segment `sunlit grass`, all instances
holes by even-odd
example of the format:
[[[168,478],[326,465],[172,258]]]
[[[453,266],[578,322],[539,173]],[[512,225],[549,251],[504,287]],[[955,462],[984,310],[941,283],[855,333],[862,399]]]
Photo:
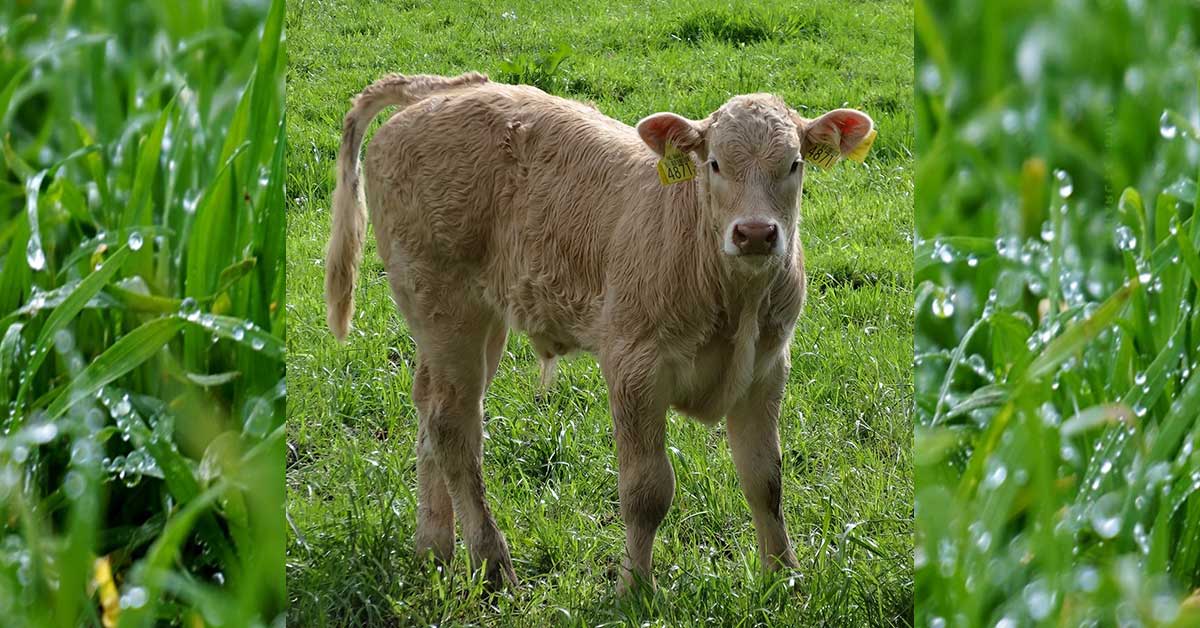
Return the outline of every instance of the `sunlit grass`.
[[[1200,313],[1196,307],[1200,274],[1197,179],[1199,170],[1200,12],[1194,3],[1032,3],[1014,2],[917,3],[917,149],[916,337],[917,623],[922,626],[1112,625],[1196,625],[1196,605],[1181,602],[1200,582],[1200,456],[1193,443],[1200,426]]]
[[[5,164],[0,181],[0,537],[0,625],[13,626],[263,625],[282,621],[283,603],[283,246],[283,6],[282,2],[9,2],[0,7],[0,120]]]
[[[288,510],[293,523],[288,548],[289,623],[303,625],[887,625],[912,621],[911,364],[912,51],[911,6],[904,2],[856,4],[853,12],[829,3],[805,2],[784,9],[767,2],[737,2],[707,7],[673,1],[584,3],[519,1],[508,3],[289,2],[289,221]],[[324,321],[322,258],[328,236],[333,167],[348,99],[386,72],[454,74],[472,69],[505,78],[505,59],[531,70],[523,75],[557,93],[594,102],[604,112],[628,123],[659,110],[702,118],[737,92],[772,91],[811,114],[844,105],[862,107],[880,124],[879,137],[867,162],[806,173],[802,231],[811,281],[809,301],[796,330],[792,374],[783,411],[784,511],[802,568],[780,578],[761,576],[749,510],[740,491],[722,428],[710,429],[678,416],[669,418],[668,446],[677,479],[676,497],[655,545],[658,596],[621,606],[612,598],[624,534],[617,504],[616,464],[606,386],[592,357],[567,359],[552,392],[539,394],[537,361],[525,337],[514,333],[487,398],[484,472],[493,511],[508,537],[521,590],[489,599],[468,577],[461,543],[450,571],[436,575],[411,557],[415,507],[415,411],[409,398],[415,351],[388,291],[373,239],[368,245],[357,297],[356,329],[345,346],[335,343]],[[561,64],[544,63],[566,42],[572,53]]]

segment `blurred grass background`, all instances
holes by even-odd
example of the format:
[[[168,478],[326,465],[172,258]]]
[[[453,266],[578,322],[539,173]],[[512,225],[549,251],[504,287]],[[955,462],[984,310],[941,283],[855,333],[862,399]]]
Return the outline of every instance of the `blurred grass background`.
[[[460,2],[299,0],[288,5],[288,309],[289,313],[288,490],[288,571],[289,621],[306,626],[437,625],[904,625],[912,620],[912,316],[912,6],[907,0],[846,4],[752,0],[716,3],[667,0]],[[355,329],[346,345],[336,344],[325,323],[322,268],[341,125],[351,97],[387,72],[456,74],[470,70],[487,72],[495,81],[532,83],[554,94],[594,102],[603,113],[629,124],[660,110],[702,119],[735,94],[770,90],[810,117],[840,106],[859,107],[874,117],[880,133],[865,163],[806,170],[800,229],[810,281],[807,305],[797,325],[781,423],[784,512],[801,567],[793,573],[761,575],[752,525],[720,425],[713,429],[671,413],[667,445],[678,483],[674,502],[654,545],[658,594],[621,605],[612,597],[623,541],[607,388],[592,356],[564,359],[553,391],[538,391],[538,361],[523,334],[513,333],[485,402],[487,436],[483,465],[492,510],[507,536],[522,588],[512,595],[489,597],[468,576],[461,544],[452,568],[438,574],[413,557],[416,413],[410,398],[415,348],[392,301],[374,238],[369,236],[356,297]]]
[[[284,158],[282,0],[154,2],[17,0],[0,5],[0,128],[4,155],[0,191],[0,621],[5,626],[283,625],[283,516]]]
[[[1200,4],[1182,1],[918,2],[915,13],[917,142],[915,275],[916,501],[916,576],[918,626],[1131,625],[1198,625],[1197,598],[1188,596],[1200,582],[1200,453],[1193,447],[1200,424],[1200,312],[1196,306],[1200,275],[1197,176],[1200,171]]]

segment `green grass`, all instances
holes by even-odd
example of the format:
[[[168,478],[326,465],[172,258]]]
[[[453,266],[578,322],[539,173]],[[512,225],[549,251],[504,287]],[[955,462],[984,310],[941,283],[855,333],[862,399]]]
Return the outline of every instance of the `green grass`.
[[[523,2],[502,5],[468,1],[447,9],[428,2],[289,2],[288,303],[289,317],[288,506],[291,528],[287,552],[289,621],[302,625],[481,624],[492,625],[711,624],[724,625],[903,624],[912,622],[911,395],[912,11],[908,2],[856,3],[851,10],[816,1],[783,8],[760,1],[704,6],[680,2]],[[525,338],[514,334],[486,401],[485,475],[493,511],[509,539],[521,590],[489,599],[469,580],[462,546],[450,571],[438,574],[412,558],[415,494],[415,411],[409,399],[414,347],[393,304],[371,239],[357,295],[356,329],[346,346],[335,343],[324,322],[322,257],[328,233],[334,159],[349,98],[386,72],[454,74],[472,69],[506,77],[507,67],[562,95],[593,101],[606,113],[628,123],[659,110],[702,118],[735,94],[770,90],[810,114],[849,104],[872,114],[881,132],[866,166],[848,163],[807,174],[802,229],[811,281],[809,302],[797,328],[782,422],[785,514],[802,568],[778,578],[760,576],[750,514],[738,486],[722,428],[711,429],[672,414],[669,420],[669,453],[678,480],[675,501],[655,544],[658,595],[626,605],[614,602],[616,568],[623,541],[606,389],[595,361],[586,355],[566,361],[552,393],[537,395],[537,363]],[[572,52],[557,68],[550,59],[564,42]]]
[[[1200,273],[1197,178],[1200,173],[1200,9],[1194,3],[1010,2],[917,3],[917,133],[916,352],[916,623],[921,626],[1112,625],[1198,625],[1200,612],[1188,594],[1200,585],[1200,454],[1193,446],[1200,427]]]
[[[80,1],[5,2],[0,10],[0,124],[4,158],[0,178],[0,537],[0,623],[9,626],[281,625],[284,597],[283,434],[284,239],[283,3]]]

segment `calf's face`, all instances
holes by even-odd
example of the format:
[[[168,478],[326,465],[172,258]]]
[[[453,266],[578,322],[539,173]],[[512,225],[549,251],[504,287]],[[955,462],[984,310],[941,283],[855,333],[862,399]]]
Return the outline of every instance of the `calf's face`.
[[[698,173],[701,209],[721,235],[720,252],[745,268],[758,269],[791,257],[799,215],[799,205],[806,156],[836,154],[847,155],[870,133],[873,123],[863,112],[841,108],[809,121],[787,107],[779,98],[765,94],[736,96],[704,120],[693,121],[671,113],[657,113],[640,121],[637,128],[643,141],[661,155],[667,142],[696,156],[701,163]]]

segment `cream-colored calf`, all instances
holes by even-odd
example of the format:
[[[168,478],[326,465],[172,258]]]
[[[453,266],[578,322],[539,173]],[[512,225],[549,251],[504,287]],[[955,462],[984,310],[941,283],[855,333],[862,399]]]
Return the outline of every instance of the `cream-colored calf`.
[[[556,356],[580,349],[597,355],[608,385],[619,464],[619,497],[627,531],[620,590],[637,580],[653,583],[651,559],[654,536],[672,501],[675,479],[665,451],[665,416],[670,407],[711,425],[726,416],[729,442],[757,532],[760,558],[767,568],[795,565],[781,512],[781,471],[777,422],[789,364],[788,345],[804,300],[806,282],[797,225],[805,157],[850,154],[873,128],[871,118],[854,110],[836,110],[813,120],[804,119],[773,95],[737,95],[702,121],[667,113],[653,114],[631,128],[582,103],[551,96],[535,88],[491,83],[481,74],[454,77],[391,75],[364,89],[345,118],[325,279],[329,324],[338,339],[348,334],[365,227],[357,161],[365,130],[373,117],[390,104],[402,107],[376,134],[364,159],[365,197],[395,300],[419,349],[412,397],[419,411],[417,550],[451,558],[456,514],[474,565],[485,563],[491,583],[516,582],[507,545],[489,510],[481,470],[482,400],[512,328],[526,333],[549,371]],[[694,180],[663,186],[655,169],[669,143],[687,155],[698,172]]]

